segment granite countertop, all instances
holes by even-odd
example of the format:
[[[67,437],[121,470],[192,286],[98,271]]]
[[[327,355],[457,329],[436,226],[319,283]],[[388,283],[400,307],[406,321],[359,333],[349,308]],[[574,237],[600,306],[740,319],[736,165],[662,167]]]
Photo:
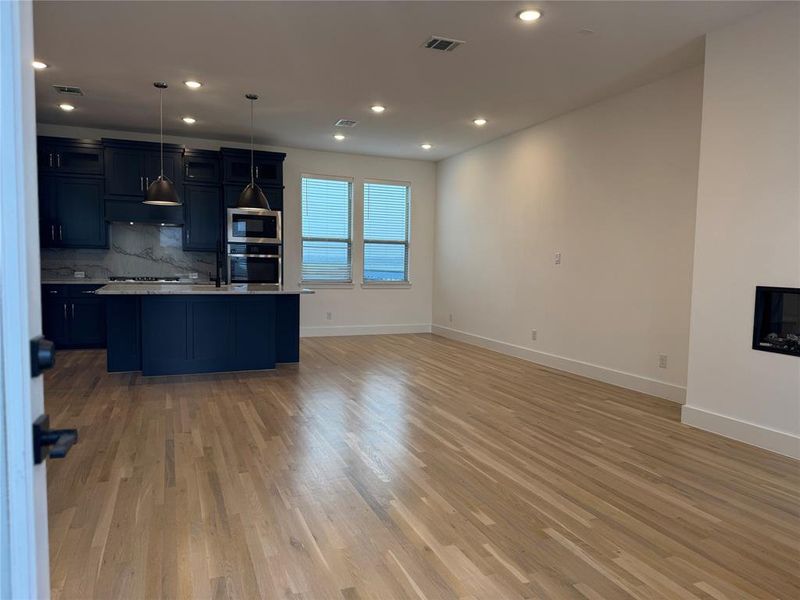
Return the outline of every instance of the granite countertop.
[[[312,290],[302,288],[294,286],[286,286],[274,284],[238,284],[222,285],[218,288],[213,284],[194,284],[172,283],[166,284],[134,283],[112,283],[106,285],[94,292],[99,295],[244,295],[248,294],[273,295],[312,294]]]

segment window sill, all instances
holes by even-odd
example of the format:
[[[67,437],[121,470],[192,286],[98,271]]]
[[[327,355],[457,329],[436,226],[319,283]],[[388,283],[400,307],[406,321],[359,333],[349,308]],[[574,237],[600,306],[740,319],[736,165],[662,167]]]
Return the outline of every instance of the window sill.
[[[353,289],[354,286],[353,282],[337,282],[315,281],[300,281],[299,286],[307,288],[332,289]]]
[[[398,282],[385,281],[365,282],[360,283],[362,288],[374,288],[378,289],[382,288],[389,289],[405,289],[413,287],[410,281],[396,281]]]

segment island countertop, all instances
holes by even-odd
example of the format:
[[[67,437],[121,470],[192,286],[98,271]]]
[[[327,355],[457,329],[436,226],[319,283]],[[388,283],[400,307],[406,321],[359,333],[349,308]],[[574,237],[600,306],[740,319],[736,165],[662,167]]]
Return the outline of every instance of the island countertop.
[[[236,295],[287,295],[314,294],[313,290],[298,287],[273,284],[228,284],[217,287],[213,284],[194,284],[172,283],[163,284],[137,283],[110,283],[98,289],[95,293],[99,295]]]

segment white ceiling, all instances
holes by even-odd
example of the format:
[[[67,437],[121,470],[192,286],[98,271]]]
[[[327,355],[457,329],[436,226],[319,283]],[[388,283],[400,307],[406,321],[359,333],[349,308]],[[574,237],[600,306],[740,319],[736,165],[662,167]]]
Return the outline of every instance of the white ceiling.
[[[236,141],[249,140],[249,110],[245,92],[258,92],[256,139],[259,143],[400,157],[437,160],[703,61],[703,34],[766,7],[766,2],[675,1],[665,2],[62,2],[35,2],[35,55],[52,66],[36,73],[38,120],[44,123],[149,132],[158,128],[158,96],[151,82],[162,79],[171,85],[165,98],[165,129],[169,134]],[[67,114],[56,107],[63,99],[50,87],[55,84],[81,86],[86,95],[71,102],[78,108]],[[452,53],[437,52],[420,47],[432,33],[467,41]],[[334,123],[340,117],[359,120],[357,127],[345,131],[347,141],[333,141]],[[540,21],[526,25],[514,17],[518,9],[537,7],[544,13]],[[180,82],[197,78],[206,85],[192,92]],[[379,101],[388,107],[383,115],[372,114],[368,107]],[[475,116],[486,116],[490,124],[480,129],[470,123]],[[179,119],[186,114],[197,118],[197,124],[188,127]],[[426,153],[418,145],[430,141],[434,148]]]

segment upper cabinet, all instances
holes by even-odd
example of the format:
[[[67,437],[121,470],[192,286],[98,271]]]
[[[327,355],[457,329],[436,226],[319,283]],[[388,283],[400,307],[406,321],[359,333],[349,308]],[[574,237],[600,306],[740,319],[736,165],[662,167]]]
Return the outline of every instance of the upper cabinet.
[[[161,150],[158,143],[103,139],[106,182],[106,195],[123,199],[138,200],[143,198],[149,186],[161,173]],[[164,175],[177,185],[183,183],[182,160],[183,147],[165,143],[163,153]]]
[[[285,158],[285,153],[257,151],[253,153],[253,179],[261,186],[283,186],[283,162]],[[249,150],[226,148],[221,148],[223,171],[223,179],[225,183],[249,182],[251,178],[251,154]]]
[[[218,184],[220,180],[220,159],[219,152],[206,150],[194,150],[188,149],[184,151],[183,164],[183,174],[185,183],[203,183]]]
[[[107,247],[107,226],[104,216],[104,202],[103,179],[87,177],[62,177],[44,174],[39,179],[40,215],[40,242],[44,247],[101,248]]]
[[[37,151],[39,172],[63,175],[90,175],[102,176],[104,172],[103,148],[101,143],[90,140],[75,140],[66,138],[46,137],[39,137]]]

